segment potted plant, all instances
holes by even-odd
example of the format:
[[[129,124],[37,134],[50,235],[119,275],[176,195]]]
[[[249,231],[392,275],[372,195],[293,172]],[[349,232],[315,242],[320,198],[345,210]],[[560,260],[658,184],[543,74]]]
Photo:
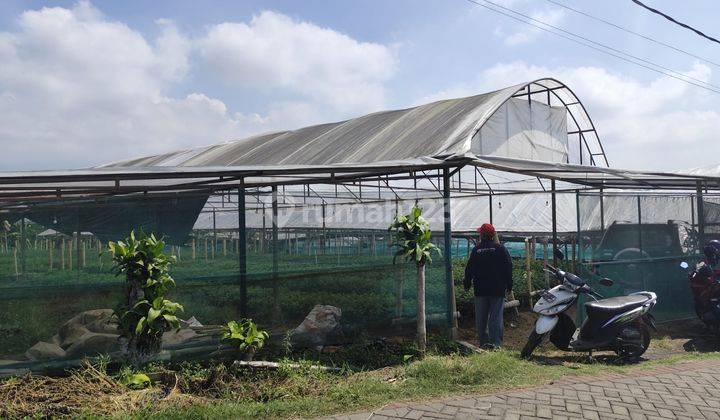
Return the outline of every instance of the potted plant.
[[[247,361],[252,360],[256,352],[262,348],[270,335],[265,331],[258,329],[256,324],[250,319],[243,319],[239,321],[229,321],[222,335],[222,340],[229,341],[235,346],[241,354],[242,360]]]

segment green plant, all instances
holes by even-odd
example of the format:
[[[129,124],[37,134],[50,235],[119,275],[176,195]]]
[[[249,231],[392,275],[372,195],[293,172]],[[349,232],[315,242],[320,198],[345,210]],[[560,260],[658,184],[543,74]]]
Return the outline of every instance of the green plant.
[[[138,239],[132,231],[124,241],[110,242],[109,247],[115,266],[117,275],[125,274],[125,299],[116,310],[122,335],[128,339],[128,352],[136,358],[159,349],[163,333],[180,327],[179,320],[175,314],[183,309],[182,305],[164,298],[165,294],[176,285],[169,273],[169,269],[175,257],[164,254],[165,242],[151,234],[149,236],[141,232]]]
[[[226,328],[221,337],[224,340],[233,342],[238,348],[241,351],[252,354],[261,349],[270,335],[265,330],[259,330],[256,324],[251,319],[244,319],[239,321],[229,321]]]
[[[416,265],[417,293],[417,333],[418,347],[421,353],[425,353],[427,340],[425,316],[425,265],[432,260],[432,252],[440,253],[438,247],[431,242],[431,232],[429,224],[422,216],[422,208],[414,206],[409,215],[397,215],[388,230],[396,230],[394,246],[399,248],[393,259],[394,263],[398,257],[402,257],[407,261],[413,261]]]
[[[122,385],[131,389],[137,390],[142,389],[148,388],[151,384],[151,380],[147,374],[140,372],[135,372],[130,366],[125,366],[118,374],[118,382]]]

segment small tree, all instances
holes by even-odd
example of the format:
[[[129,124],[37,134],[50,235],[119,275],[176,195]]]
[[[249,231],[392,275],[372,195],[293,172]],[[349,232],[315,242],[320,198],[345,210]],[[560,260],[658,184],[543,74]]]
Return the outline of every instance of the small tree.
[[[422,208],[414,206],[409,215],[397,215],[388,230],[396,230],[396,238],[393,245],[399,248],[394,257],[393,262],[399,257],[403,257],[407,261],[414,261],[416,265],[417,281],[417,337],[419,350],[424,353],[426,348],[425,294],[425,266],[427,262],[432,262],[432,251],[440,255],[438,247],[431,242],[431,232],[429,224],[422,216]]]
[[[119,330],[128,341],[128,351],[133,358],[140,361],[146,354],[159,350],[163,333],[169,330],[180,328],[179,320],[175,314],[184,309],[180,304],[165,299],[165,294],[176,285],[169,273],[169,268],[175,257],[164,254],[165,243],[152,234],[148,236],[141,232],[138,240],[133,232],[123,241],[109,242],[109,248],[116,266],[116,275],[124,274],[126,279],[125,299],[115,311],[119,321]]]

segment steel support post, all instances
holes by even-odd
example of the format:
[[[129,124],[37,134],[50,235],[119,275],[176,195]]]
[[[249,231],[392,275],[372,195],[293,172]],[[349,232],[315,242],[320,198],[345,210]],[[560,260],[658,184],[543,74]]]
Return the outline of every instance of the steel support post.
[[[452,245],[451,202],[449,168],[443,168],[443,196],[444,218],[444,253],[447,311],[448,322],[450,330],[451,338],[457,338],[457,329],[456,304],[453,279],[452,274]]]
[[[551,180],[551,201],[552,223],[552,243],[553,261],[553,265],[557,267],[558,266],[557,247],[557,223],[556,200],[556,184],[555,180]]]
[[[240,317],[244,318],[248,318],[247,273],[247,237],[246,222],[245,205],[246,201],[244,179],[241,179],[238,189],[238,252],[239,274],[240,298]]]
[[[698,217],[697,216],[698,224],[698,249],[702,249],[703,244],[705,243],[705,220],[704,209],[703,192],[703,188],[702,181],[697,181],[697,206],[696,204]]]

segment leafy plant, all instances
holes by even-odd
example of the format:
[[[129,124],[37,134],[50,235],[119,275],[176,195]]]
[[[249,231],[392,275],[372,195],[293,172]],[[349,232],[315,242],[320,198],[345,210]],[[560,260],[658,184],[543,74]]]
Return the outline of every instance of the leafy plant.
[[[393,258],[394,263],[398,257],[403,257],[407,261],[412,261],[416,263],[417,295],[417,312],[416,316],[417,322],[417,333],[418,347],[421,353],[425,353],[427,340],[425,314],[425,264],[432,261],[432,252],[440,253],[439,248],[431,242],[431,232],[429,224],[422,216],[422,208],[414,206],[409,215],[397,215],[388,230],[396,230],[396,236],[393,245],[399,248]]]
[[[425,264],[432,261],[432,253],[435,252],[440,256],[440,251],[438,247],[431,242],[431,232],[429,224],[422,216],[422,208],[414,206],[408,215],[397,215],[388,230],[396,230],[396,235],[395,240],[392,246],[399,247],[398,251],[394,255],[394,263],[398,257],[404,257],[408,262],[413,261],[417,264]]]
[[[259,330],[256,324],[251,319],[244,319],[239,321],[229,321],[225,331],[222,335],[222,339],[235,343],[239,350],[248,353],[253,354],[262,348],[270,335],[264,330]]]
[[[181,304],[165,299],[164,295],[176,285],[169,273],[170,265],[175,261],[174,257],[164,254],[165,242],[152,234],[148,236],[142,232],[137,239],[133,231],[124,241],[110,242],[109,249],[113,256],[117,275],[125,274],[126,284],[125,301],[115,310],[119,320],[119,328],[123,336],[128,339],[128,350],[132,356],[137,357],[159,349],[163,333],[172,329],[179,329],[180,325],[179,320],[175,314],[183,309]]]
[[[135,336],[145,335],[160,336],[167,330],[180,328],[180,323],[175,313],[184,308],[180,304],[163,298],[159,296],[150,303],[148,300],[144,299],[135,304],[132,310],[125,313],[123,317],[130,318],[139,318],[135,324]]]
[[[126,366],[119,372],[118,376],[118,380],[120,384],[131,389],[138,390],[148,388],[151,384],[151,380],[147,374],[140,372],[135,372],[130,366]]]

